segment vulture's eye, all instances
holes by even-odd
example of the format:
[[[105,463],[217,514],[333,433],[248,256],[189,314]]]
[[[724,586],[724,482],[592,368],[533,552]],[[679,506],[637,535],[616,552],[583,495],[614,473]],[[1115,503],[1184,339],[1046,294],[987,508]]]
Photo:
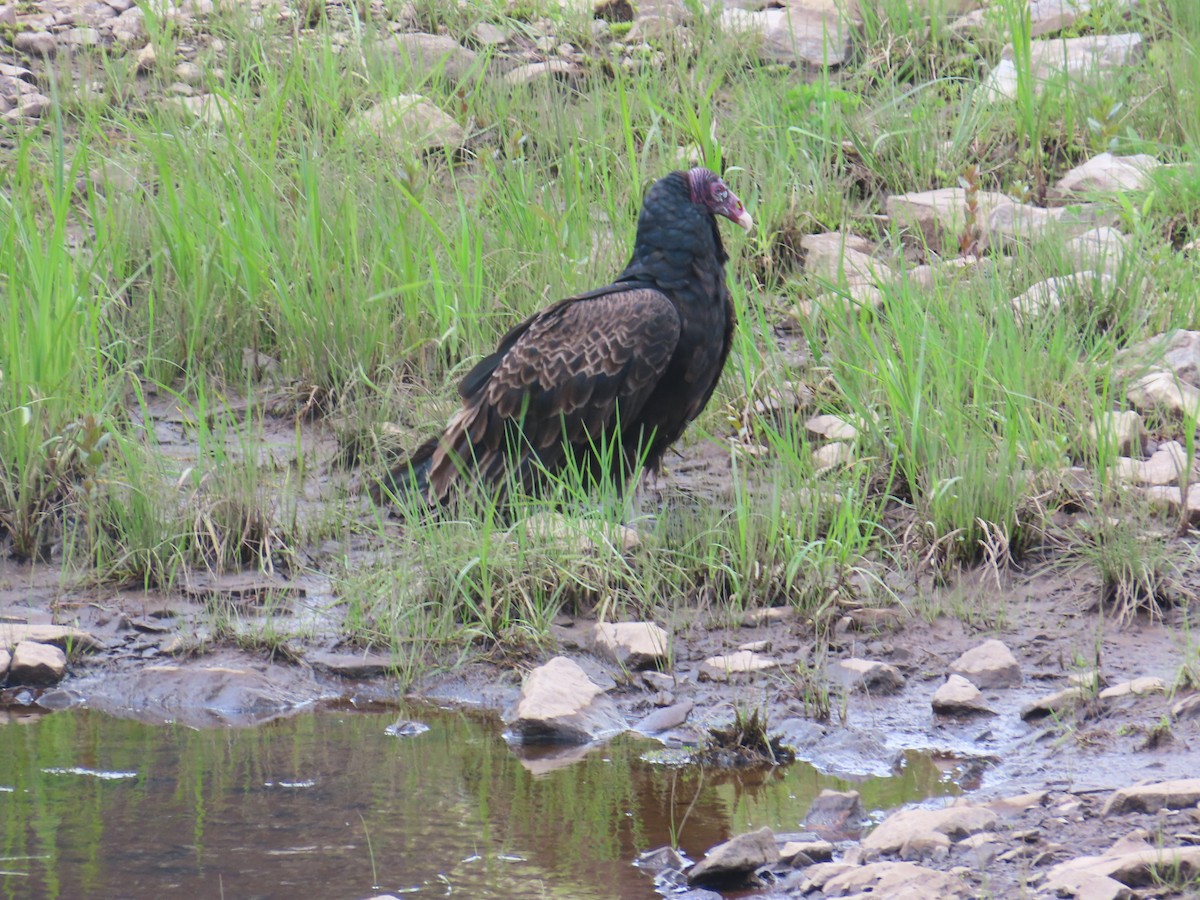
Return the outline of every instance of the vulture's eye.
[[[719,185],[715,187],[714,194],[714,200],[718,203],[723,203],[727,201],[729,194],[728,189]]]

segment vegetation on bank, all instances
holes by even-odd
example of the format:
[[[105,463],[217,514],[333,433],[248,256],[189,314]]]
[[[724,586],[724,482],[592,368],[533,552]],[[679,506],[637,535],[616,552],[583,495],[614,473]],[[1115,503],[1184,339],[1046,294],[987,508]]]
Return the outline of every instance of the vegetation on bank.
[[[467,642],[542,638],[558,609],[583,601],[607,614],[672,615],[701,605],[731,616],[742,608],[790,602],[818,620],[841,601],[888,598],[909,577],[966,566],[1057,563],[1097,572],[1124,609],[1175,600],[1194,553],[1186,523],[1162,516],[1112,476],[1115,447],[1085,438],[1096,417],[1126,405],[1112,362],[1118,349],[1169,328],[1200,328],[1196,258],[1178,250],[1200,234],[1200,16],[1191,0],[1151,0],[1123,18],[1116,3],[1097,2],[1072,32],[1140,31],[1149,45],[1143,59],[1117,72],[1031,89],[1027,57],[1017,52],[1018,98],[997,103],[978,89],[980,74],[1029,29],[1015,2],[994,2],[992,39],[952,34],[941,11],[917,16],[907,0],[882,0],[869,12],[848,65],[817,75],[764,64],[700,7],[692,23],[623,62],[587,20],[555,9],[557,38],[583,48],[591,62],[573,91],[546,79],[516,89],[491,73],[497,62],[487,50],[458,85],[435,72],[398,72],[374,46],[387,22],[329,14],[303,30],[231,3],[193,24],[145,11],[161,74],[137,75],[133,56],[85,55],[53,63],[55,106],[40,126],[11,129],[0,143],[0,524],[4,550],[17,559],[61,561],[65,578],[171,587],[191,569],[299,568],[321,544],[348,640],[393,649],[406,669]],[[345,490],[354,467],[378,472],[396,447],[411,447],[448,418],[458,377],[515,322],[556,298],[604,282],[625,263],[643,188],[692,159],[723,173],[760,224],[754,237],[727,236],[740,328],[719,392],[684,443],[710,438],[729,444],[733,475],[728,497],[670,491],[632,508],[564,481],[562,499],[588,540],[519,526],[545,507],[518,509],[512,522],[486,509],[434,521],[413,511],[395,521]],[[1102,151],[1151,154],[1169,164],[1146,191],[1106,198],[1132,248],[1096,302],[1075,302],[1031,323],[1016,317],[1009,301],[1035,281],[1074,270],[1056,239],[1020,249],[985,277],[897,281],[876,310],[802,316],[800,306],[831,289],[800,268],[799,237],[831,229],[866,235],[916,265],[926,254],[881,217],[886,195],[960,184],[1038,201],[1057,176]],[[399,93],[423,93],[469,130],[465,152],[407,158],[347,125],[360,109]],[[481,20],[522,32],[532,11],[494,4],[417,3],[420,26],[466,41]],[[193,43],[224,123],[199,121],[166,98],[176,48]],[[862,423],[852,464],[818,472],[804,422],[824,411]],[[1163,416],[1150,430],[1195,452],[1195,422]],[[264,450],[263,423],[295,422],[289,458]],[[640,545],[624,550],[610,527],[626,519],[639,530]],[[312,428],[336,437],[335,452],[307,437]],[[1086,468],[1086,484],[1062,476],[1068,462]]]

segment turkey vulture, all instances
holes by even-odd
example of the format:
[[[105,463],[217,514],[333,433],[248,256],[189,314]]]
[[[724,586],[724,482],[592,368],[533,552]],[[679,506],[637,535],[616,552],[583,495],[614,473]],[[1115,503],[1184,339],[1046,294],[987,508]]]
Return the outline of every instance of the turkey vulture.
[[[464,486],[477,485],[498,495],[513,483],[535,493],[547,474],[575,468],[593,479],[611,479],[623,491],[640,466],[655,472],[663,454],[709,402],[730,349],[736,319],[725,279],[726,255],[715,217],[724,216],[750,232],[754,223],[741,202],[715,173],[700,167],[671,173],[654,183],[645,196],[630,262],[611,284],[558,301],[516,326],[465,377],[458,388],[463,404],[443,431],[398,465],[372,493],[378,502],[388,489],[401,495],[415,490],[431,505],[444,504]]]

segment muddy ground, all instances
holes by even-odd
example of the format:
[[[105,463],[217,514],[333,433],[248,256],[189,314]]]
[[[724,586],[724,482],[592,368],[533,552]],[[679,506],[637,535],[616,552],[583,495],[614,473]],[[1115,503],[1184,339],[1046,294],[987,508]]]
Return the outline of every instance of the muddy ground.
[[[695,747],[711,725],[727,723],[737,710],[764,707],[773,733],[822,770],[851,778],[895,772],[904,750],[931,749],[972,802],[1037,792],[1039,802],[1006,818],[985,853],[959,845],[922,863],[957,873],[989,896],[1022,896],[1030,879],[1059,861],[1102,852],[1139,827],[1166,846],[1200,842],[1200,810],[1099,816],[1109,792],[1138,782],[1191,778],[1200,773],[1200,718],[1185,702],[1200,670],[1200,646],[1184,605],[1120,626],[1100,606],[1101,585],[1086,571],[968,571],[946,587],[911,582],[888,613],[848,609],[830,634],[818,638],[812,621],[788,609],[750,611],[739,624],[681,610],[668,625],[673,635],[672,683],[623,672],[588,651],[592,620],[586,612],[557,617],[552,644],[539,654],[506,657],[501,647],[488,657],[428,674],[407,695],[438,704],[463,704],[505,712],[517,698],[523,672],[558,652],[573,658],[615,699],[631,724],[666,704],[693,703],[687,721],[659,736],[670,746]],[[245,726],[300,712],[322,697],[389,699],[402,696],[386,655],[338,645],[340,605],[321,569],[321,548],[314,548],[305,570],[291,577],[247,573],[221,577],[197,573],[169,592],[72,585],[56,566],[0,564],[0,621],[75,624],[96,640],[74,646],[68,678],[54,689],[3,691],[12,712],[31,702],[59,708],[79,704],[150,722],[172,720],[194,725]],[[935,715],[930,701],[955,657],[992,636],[1005,642],[1019,662],[1023,684],[983,692],[990,714]],[[1094,668],[1108,686],[1146,677],[1160,678],[1167,688],[1103,702],[1093,696],[1057,714],[1023,719],[1025,707]],[[905,676],[905,685],[895,693],[845,692],[824,679],[829,666],[851,657],[890,663]],[[270,649],[214,639],[213,609],[225,605],[254,634],[258,620],[273,622],[277,632],[309,634]],[[777,669],[721,683],[700,676],[703,659],[749,645],[780,664]],[[695,490],[698,478],[720,491],[719,446],[694,443],[668,476]],[[859,830],[836,834],[841,854],[850,851]],[[1186,889],[1150,887],[1146,896],[1186,896]]]

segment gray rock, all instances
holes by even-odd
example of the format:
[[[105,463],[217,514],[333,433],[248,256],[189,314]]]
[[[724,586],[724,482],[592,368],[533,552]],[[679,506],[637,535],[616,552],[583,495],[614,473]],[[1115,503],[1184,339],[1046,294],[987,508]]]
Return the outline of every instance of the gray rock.
[[[1051,33],[1061,31],[1073,25],[1078,18],[1090,12],[1095,4],[1092,0],[1032,0],[1029,4],[1031,36],[1036,38]],[[1137,7],[1137,0],[1112,0],[1111,8],[1115,11],[1130,12]]]
[[[313,651],[305,655],[305,660],[315,669],[347,678],[371,678],[386,675],[395,671],[397,663],[389,654],[364,652],[360,653]]]
[[[980,713],[995,714],[987,706],[980,691],[976,686],[961,675],[952,674],[942,686],[937,689],[932,698],[932,707],[935,712],[945,714],[965,714]]]
[[[877,694],[895,694],[905,686],[905,678],[895,666],[877,661],[855,658],[838,661],[829,671],[829,678],[850,691],[860,691]]]
[[[559,59],[526,64],[516,67],[505,74],[504,79],[505,83],[513,86],[526,85],[537,81],[548,80],[555,80],[567,82],[577,81],[583,74],[582,68],[575,64]]]
[[[686,701],[653,711],[635,724],[632,729],[642,734],[653,735],[677,727],[686,721],[694,705],[692,701]]]
[[[1115,283],[1112,277],[1106,274],[1087,271],[1064,276],[1049,278],[1035,284],[1010,301],[1017,322],[1027,324],[1048,313],[1056,311],[1066,302],[1071,299],[1094,303],[1096,295],[1110,291]]]
[[[757,673],[777,668],[780,664],[777,660],[749,651],[739,651],[735,653],[711,657],[703,661],[699,669],[699,676],[702,680],[719,681],[729,681],[733,676]]]
[[[508,42],[508,34],[502,29],[491,22],[479,22],[472,28],[471,35],[480,44],[486,46],[496,46]]]
[[[1078,897],[1133,897],[1127,885],[1154,884],[1155,873],[1170,872],[1173,878],[1185,883],[1200,874],[1200,846],[1178,848],[1150,848],[1122,853],[1109,853],[1099,856],[1088,856],[1057,864],[1048,871],[1041,887],[1051,896],[1072,895]]]
[[[1104,413],[1099,420],[1092,423],[1089,429],[1089,437],[1094,445],[1103,445],[1122,454],[1141,453],[1144,431],[1142,415],[1132,410]]]
[[[7,649],[0,649],[0,684],[2,684],[8,673],[11,662],[11,655]]]
[[[96,650],[103,644],[89,632],[69,626],[41,624],[6,623],[0,622],[0,649],[11,649],[17,644],[24,641],[43,644],[51,644],[63,649],[82,650]]]
[[[856,837],[861,832],[866,813],[861,801],[861,795],[856,791],[838,791],[830,789],[823,789],[812,802],[805,816],[804,828],[831,840],[843,840],[849,837]]]
[[[569,554],[602,555],[614,550],[624,553],[630,552],[640,544],[640,537],[635,529],[624,525],[597,520],[571,518],[555,512],[540,512],[519,523],[527,541],[540,545],[553,547],[560,552]]]
[[[1149,173],[1163,164],[1154,157],[1146,154],[1119,157],[1107,152],[1100,154],[1068,172],[1052,189],[1051,197],[1063,199],[1086,193],[1111,193],[1144,189],[1150,182]]]
[[[1173,705],[1171,709],[1171,714],[1173,718],[1179,719],[1200,718],[1200,694],[1194,694],[1180,700]]]
[[[222,95],[208,93],[199,95],[173,98],[171,102],[182,112],[192,115],[199,121],[212,128],[236,126],[240,119],[240,107],[231,99]]]
[[[812,463],[815,472],[820,473],[839,466],[848,465],[853,462],[855,457],[852,445],[844,442],[834,442],[821,447],[812,452]]]
[[[15,50],[31,56],[50,57],[54,56],[57,48],[57,43],[54,36],[46,32],[23,31],[16,34],[13,44]]]
[[[961,676],[979,688],[987,689],[1013,686],[1021,684],[1023,679],[1018,662],[1009,649],[1002,641],[991,639],[976,647],[966,651],[950,664],[950,672]]]
[[[1185,502],[1180,486],[1152,486],[1145,488],[1143,494],[1148,503],[1152,506],[1165,509],[1172,517],[1179,517],[1186,510],[1188,521],[1194,524],[1200,523],[1200,488],[1195,485],[1189,485],[1187,497]]]
[[[75,20],[81,25],[96,28],[103,27],[118,16],[119,12],[110,5],[96,0],[91,0],[80,7]]]
[[[691,868],[687,875],[689,885],[728,881],[735,877],[748,875],[762,866],[777,862],[779,857],[774,835],[770,828],[764,827],[755,832],[739,835],[708,850],[704,859]]]
[[[1043,697],[1032,700],[1023,706],[1021,713],[1022,719],[1031,719],[1043,717],[1047,715],[1057,715],[1069,712],[1081,703],[1087,700],[1090,695],[1087,689],[1075,686],[1067,688]]]
[[[810,434],[833,441],[853,441],[858,437],[859,429],[856,425],[841,417],[828,414],[823,414],[810,418],[805,424],[806,429]]]
[[[77,27],[64,32],[61,36],[62,41],[73,48],[95,47],[101,44],[101,36],[99,31],[92,27]]]
[[[135,69],[137,73],[144,74],[153,71],[157,65],[157,56],[156,49],[153,44],[147,44],[137,52],[135,59]]]
[[[959,877],[908,862],[877,862],[868,865],[848,867],[824,881],[821,887],[825,895],[830,897],[851,896],[855,898],[890,898],[894,900],[958,900],[974,896],[974,890]]]
[[[1179,484],[1182,473],[1188,469],[1188,463],[1183,445],[1176,441],[1167,441],[1159,446],[1158,450],[1146,461],[1120,457],[1117,461],[1117,474],[1122,480],[1145,485],[1166,485]]]
[[[893,281],[895,276],[889,266],[871,255],[874,246],[864,238],[839,232],[803,235],[800,244],[804,257],[804,268],[806,272],[822,280],[838,285],[876,285]]]
[[[466,76],[475,64],[476,54],[448,36],[423,33],[403,33],[394,35],[380,42],[379,48],[391,58],[397,67],[422,79],[430,75],[439,74],[452,82],[458,82]]]
[[[647,622],[623,622],[619,623],[598,623],[593,627],[592,646],[594,651],[629,670],[639,670],[660,667],[668,658],[671,647],[671,635],[655,623]]]
[[[887,854],[900,852],[911,840],[926,839],[932,834],[940,834],[953,841],[976,833],[993,830],[999,819],[996,812],[987,808],[969,805],[957,805],[936,809],[903,809],[891,814],[861,842],[864,850],[874,854]]]
[[[185,61],[178,64],[174,70],[175,77],[186,84],[191,85],[197,85],[203,80],[203,72],[200,66],[192,62]]]
[[[842,65],[848,55],[853,25],[835,9],[829,11],[793,6],[781,9],[767,9],[759,11],[728,9],[721,13],[720,21],[722,29],[754,43],[760,58],[765,62],[818,67]]]
[[[144,12],[140,7],[134,6],[121,13],[112,28],[113,39],[128,49],[134,49],[142,46],[149,40],[144,19]]]
[[[14,684],[27,685],[44,685],[57,683],[66,674],[66,654],[56,646],[28,641],[21,641],[13,648],[8,669],[9,681]]]
[[[1193,385],[1181,380],[1178,374],[1160,369],[1151,372],[1131,383],[1126,390],[1126,396],[1130,403],[1140,410],[1147,412],[1157,409],[1164,409],[1190,417],[1200,415],[1200,391]]]
[[[1035,90],[1040,93],[1048,80],[1057,75],[1065,74],[1069,77],[1092,77],[1124,67],[1138,60],[1143,52],[1143,39],[1139,33],[1107,34],[1073,38],[1036,40],[1031,42],[1031,67]],[[1015,99],[1018,88],[1018,72],[1013,60],[1013,49],[1010,44],[1003,49],[1002,58],[981,86],[985,97],[991,99]]]
[[[1129,238],[1117,229],[1109,226],[1103,226],[1088,231],[1070,240],[1064,248],[1068,259],[1077,269],[1090,269],[1111,274],[1119,271],[1125,260],[1129,247]]]
[[[999,208],[1014,203],[1007,196],[996,192],[980,191],[976,194],[977,213],[974,223],[970,222],[967,192],[960,188],[945,188],[934,190],[889,196],[885,203],[887,216],[899,227],[917,231],[928,248],[938,253],[957,252],[960,240],[969,224],[973,224],[981,230],[985,228],[993,212]]]
[[[392,144],[405,153],[420,153],[437,149],[456,150],[465,142],[465,131],[456,121],[421,95],[405,94],[382,101],[351,120],[350,125],[361,134],[370,134],[382,141]]]
[[[990,211],[982,228],[983,246],[998,246],[1006,248],[1017,248],[1044,240],[1051,236],[1065,237],[1078,236],[1093,230],[1108,215],[1093,204],[1071,207],[1043,208],[1025,204],[1011,202],[998,205]]]
[[[507,717],[512,738],[523,743],[544,743],[549,742],[586,743],[625,730],[627,724],[611,699],[606,696],[602,688],[592,682],[580,666],[572,660],[560,656],[531,671],[522,685],[521,696],[512,713]]]
[[[1116,790],[1105,804],[1101,815],[1110,815],[1133,811],[1155,813],[1162,809],[1183,809],[1195,806],[1200,802],[1200,778],[1192,778],[1132,786]]]

